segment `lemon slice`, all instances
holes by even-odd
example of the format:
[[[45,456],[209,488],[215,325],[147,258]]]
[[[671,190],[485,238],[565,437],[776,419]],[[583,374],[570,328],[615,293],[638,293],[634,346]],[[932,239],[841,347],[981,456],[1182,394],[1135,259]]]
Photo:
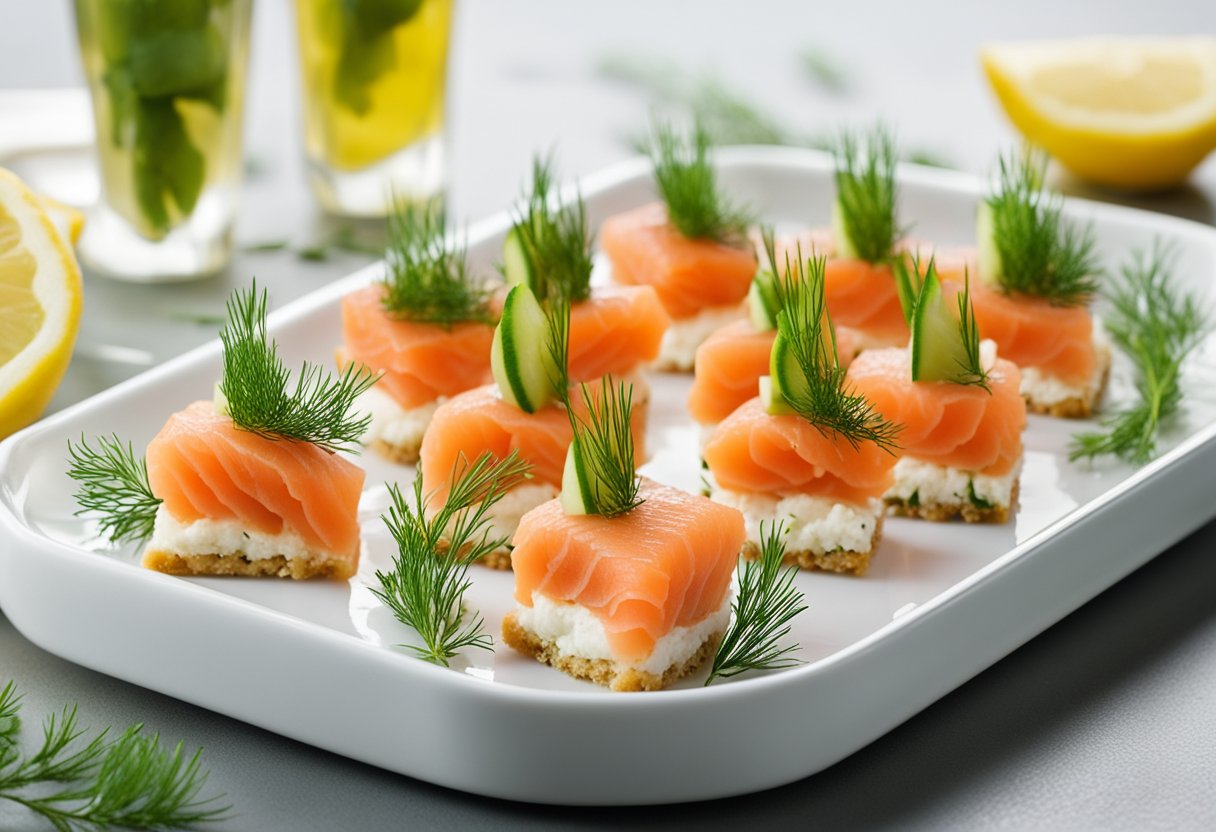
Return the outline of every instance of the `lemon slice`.
[[[80,270],[66,240],[48,217],[43,201],[10,172],[0,167],[0,438],[36,420],[48,402],[67,368],[80,318],[82,292]]]
[[[1216,145],[1216,37],[1190,37],[1157,39],[1102,38],[990,45],[981,51],[981,59],[991,85],[1013,124],[1032,142],[1041,146],[1077,175],[1092,182],[1128,189],[1155,189],[1178,185]]]

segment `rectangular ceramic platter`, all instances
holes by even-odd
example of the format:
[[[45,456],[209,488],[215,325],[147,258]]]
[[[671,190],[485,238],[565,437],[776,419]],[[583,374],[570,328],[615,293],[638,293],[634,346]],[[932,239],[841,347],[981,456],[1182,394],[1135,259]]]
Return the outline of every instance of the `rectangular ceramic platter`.
[[[1206,472],[1216,460],[1216,358],[1207,344],[1187,369],[1185,412],[1168,426],[1160,459],[1139,471],[1120,464],[1071,464],[1066,457],[1070,434],[1088,424],[1030,417],[1019,512],[1007,526],[974,526],[891,519],[869,573],[863,579],[802,572],[797,580],[811,608],[795,621],[792,637],[805,664],[793,670],[700,687],[703,675],[656,694],[614,694],[543,667],[499,644],[493,652],[473,651],[448,670],[425,664],[397,646],[413,639],[369,594],[375,570],[390,565],[392,544],[378,519],[386,482],[408,483],[414,471],[364,455],[369,480],[362,513],[366,546],[360,574],[348,583],[173,578],[142,570],[134,549],[112,551],[91,541],[93,528],[75,517],[63,461],[67,438],[116,432],[142,449],[171,413],[210,394],[220,372],[219,345],[209,345],[42,422],[5,443],[0,452],[0,604],[15,626],[41,647],[75,662],[358,760],[458,789],[528,801],[595,804],[671,802],[720,797],[775,786],[814,773],[860,748],[948,692],[1204,522],[1216,510]],[[809,151],[740,148],[719,154],[723,185],[768,221],[793,226],[825,224],[833,192],[829,159]],[[1160,237],[1178,247],[1178,273],[1190,287],[1206,290],[1216,269],[1216,232],[1195,224],[1093,203],[1069,202],[1066,216],[1092,225],[1108,268]],[[915,237],[945,246],[970,244],[980,182],[959,174],[913,168],[901,170],[901,213]],[[698,432],[686,413],[687,376],[654,375],[646,475],[694,491],[700,488]],[[330,361],[340,337],[339,298],[381,273],[375,265],[273,314],[270,327],[289,363]],[[654,199],[648,167],[638,160],[593,176],[581,185],[594,227],[607,216]],[[511,603],[512,575],[477,568],[469,599],[495,635]],[[470,259],[480,269],[491,270],[510,219],[505,213],[470,229]],[[1116,363],[1107,408],[1130,399],[1129,367]]]

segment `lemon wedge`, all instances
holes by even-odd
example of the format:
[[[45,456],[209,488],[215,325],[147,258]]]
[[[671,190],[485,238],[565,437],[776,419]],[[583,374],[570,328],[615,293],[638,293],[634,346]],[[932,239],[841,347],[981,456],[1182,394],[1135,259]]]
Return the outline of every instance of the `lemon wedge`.
[[[48,403],[68,365],[79,324],[82,299],[81,274],[66,237],[53,224],[40,197],[33,193],[12,173],[0,167],[0,439],[35,420]]]
[[[1077,175],[1095,183],[1127,189],[1146,190],[1178,186],[1216,145],[1216,37],[1182,37],[1157,39],[1099,38],[989,45],[980,52],[986,75],[1008,116],[1029,141],[1041,146]]]

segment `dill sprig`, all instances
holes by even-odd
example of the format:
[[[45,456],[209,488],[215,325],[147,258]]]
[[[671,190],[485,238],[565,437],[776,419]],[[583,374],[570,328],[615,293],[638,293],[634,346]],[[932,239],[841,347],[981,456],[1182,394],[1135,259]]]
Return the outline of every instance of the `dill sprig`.
[[[388,219],[389,238],[386,253],[387,272],[382,282],[384,289],[382,306],[390,316],[404,320],[432,323],[447,327],[466,321],[486,322],[491,320],[490,301],[491,291],[486,283],[473,277],[468,267],[466,247],[448,240],[445,215],[435,202],[419,207],[405,199],[395,199],[393,210]]]
[[[964,348],[964,356],[959,359],[959,375],[953,379],[954,383],[981,387],[991,392],[988,382],[988,374],[982,365],[980,353],[980,337],[969,290],[969,274],[965,268],[963,291],[957,294],[956,298],[959,320],[959,336]],[[931,258],[927,268],[937,280],[934,258]]]
[[[643,500],[639,498],[640,482],[635,470],[635,452],[632,428],[632,384],[616,384],[608,377],[603,377],[597,401],[586,384],[579,385],[586,412],[584,419],[576,416],[572,407],[567,407],[573,433],[572,451],[586,466],[588,484],[592,492],[589,496],[593,513],[609,518],[622,515],[641,505]]]
[[[732,620],[712,662],[710,673],[705,682],[707,686],[719,678],[728,678],[750,670],[772,670],[789,668],[802,662],[791,655],[798,649],[798,645],[780,645],[790,632],[790,620],[807,608],[802,593],[793,583],[798,570],[795,566],[782,567],[786,547],[784,522],[760,523],[760,554],[757,560],[744,562],[739,577],[738,591],[732,605]]]
[[[170,751],[162,748],[157,734],[144,734],[142,725],[134,724],[112,739],[106,729],[85,740],[85,731],[78,727],[76,706],[65,707],[57,714],[53,713],[44,721],[41,744],[32,754],[22,754],[18,746],[20,727],[20,698],[11,680],[0,691],[0,800],[17,804],[40,816],[59,832],[116,827],[165,829],[191,827],[224,819],[231,807],[216,804],[220,797],[199,798],[209,774],[201,765],[201,750],[187,757],[180,742]]]
[[[514,228],[520,239],[524,255],[528,259],[533,291],[542,303],[560,297],[573,304],[589,297],[592,270],[591,241],[585,204],[580,193],[571,204],[558,204],[553,175],[553,156],[534,157],[531,188],[515,221]]]
[[[550,363],[550,384],[555,398],[565,404],[569,405],[569,332],[571,309],[569,300],[559,296],[542,305],[546,320],[546,347]]]
[[[835,151],[837,201],[844,230],[859,258],[874,263],[888,261],[893,257],[896,242],[901,233],[896,216],[897,187],[895,177],[897,154],[893,134],[884,126],[880,124],[863,136],[846,131],[840,135]]]
[[[388,514],[381,517],[398,546],[391,571],[375,573],[381,588],[371,590],[400,621],[416,631],[423,645],[405,645],[423,659],[444,667],[463,648],[493,649],[480,614],[469,614],[462,599],[470,585],[467,570],[477,559],[508,544],[508,537],[492,537],[489,511],[507,491],[528,475],[529,465],[514,451],[499,462],[487,451],[469,466],[463,455],[453,468],[448,499],[438,511],[428,517],[429,496],[423,494],[421,477],[415,478],[411,501],[394,484],[388,488],[392,503]]]
[[[259,293],[255,282],[249,290],[237,290],[227,302],[228,320],[220,334],[223,347],[223,377],[218,389],[226,401],[225,406],[236,427],[270,439],[288,439],[312,443],[328,451],[353,450],[370,423],[370,414],[351,414],[355,398],[373,385],[377,377],[363,365],[349,364],[336,379],[319,365],[304,362],[297,375],[294,389],[289,394],[289,373],[277,352],[277,344],[268,338],[266,327],[267,295],[265,289]]]
[[[646,147],[654,168],[654,175],[661,197],[666,205],[669,222],[687,239],[706,239],[733,246],[746,246],[746,232],[751,219],[749,212],[730,203],[718,186],[715,171],[709,159],[710,136],[702,125],[695,124],[691,137],[679,135],[669,124],[656,124],[653,137]]]
[[[1119,281],[1108,290],[1112,309],[1104,324],[1112,339],[1131,360],[1136,372],[1138,403],[1103,420],[1101,430],[1074,435],[1070,458],[1074,460],[1112,454],[1134,464],[1145,464],[1154,457],[1160,424],[1177,411],[1183,397],[1179,381],[1183,361],[1211,330],[1211,325],[1197,299],[1176,287],[1172,273],[1175,251],[1156,242],[1150,252],[1138,251],[1122,269]]]
[[[943,302],[941,281],[936,269],[935,258],[931,257],[923,270],[919,257],[915,254],[909,258],[900,258],[893,264],[899,298],[905,318],[914,331],[914,340],[918,333],[913,321],[918,315],[917,309],[922,304]],[[951,383],[981,387],[991,392],[988,382],[988,374],[982,364],[980,350],[980,337],[969,289],[969,271],[964,269],[964,287],[955,297],[958,324],[957,335],[963,354],[956,359],[958,367],[956,375],[950,378]]]
[[[846,386],[846,370],[840,366],[834,333],[825,300],[824,281],[826,258],[822,256],[803,258],[800,246],[795,261],[787,261],[783,279],[774,282],[783,285],[782,311],[778,314],[778,337],[787,340],[803,382],[783,391],[786,403],[799,415],[825,435],[837,434],[855,448],[863,442],[872,442],[890,453],[896,446],[894,440],[900,428],[883,418],[865,397],[853,393]]]
[[[145,459],[136,457],[131,443],[124,444],[116,435],[97,437],[97,448],[90,447],[83,436],[77,446],[68,440],[69,476],[80,485],[74,496],[79,506],[76,516],[94,512],[99,518],[100,535],[115,543],[144,540],[152,534],[157,509],[162,501],[151,492]]]
[[[1095,277],[1099,269],[1092,232],[1089,227],[1077,228],[1062,221],[1060,200],[1041,189],[1046,161],[1045,155],[1028,151],[999,157],[999,190],[985,201],[991,213],[993,244],[1000,260],[996,281],[1004,292],[1021,294],[1044,299],[1056,306],[1074,306],[1086,303],[1099,288]]]

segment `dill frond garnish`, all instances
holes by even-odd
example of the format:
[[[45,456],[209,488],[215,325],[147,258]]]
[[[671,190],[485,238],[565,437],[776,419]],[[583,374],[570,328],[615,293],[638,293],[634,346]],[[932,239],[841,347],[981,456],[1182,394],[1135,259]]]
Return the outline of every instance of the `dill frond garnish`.
[[[542,305],[545,314],[547,330],[545,343],[550,361],[550,382],[554,397],[559,401],[569,405],[569,331],[571,310],[570,303],[566,298],[558,297]]]
[[[781,646],[781,641],[789,635],[791,619],[807,608],[802,593],[793,583],[798,570],[795,566],[783,567],[785,548],[783,521],[760,524],[760,555],[757,560],[744,562],[739,577],[738,591],[732,605],[732,620],[713,660],[705,686],[720,678],[728,678],[750,670],[774,670],[792,667],[803,662],[791,655],[798,649],[798,644]]]
[[[508,537],[492,537],[489,510],[513,487],[528,476],[529,465],[514,451],[499,462],[487,451],[471,464],[462,456],[453,468],[448,499],[438,511],[428,517],[427,508],[429,497],[423,493],[421,476],[415,478],[411,500],[406,498],[395,484],[388,487],[392,505],[382,519],[398,546],[391,571],[375,573],[381,587],[371,589],[397,619],[416,631],[423,645],[404,645],[424,660],[444,666],[463,648],[492,649],[493,641],[485,631],[482,616],[468,612],[462,600],[471,583],[467,575],[469,567],[481,557],[508,544]]]
[[[552,169],[554,160],[551,156],[533,159],[532,185],[514,225],[529,265],[533,292],[541,303],[560,297],[572,304],[589,297],[592,271],[591,240],[584,202],[580,193],[572,204],[557,205]]]
[[[381,303],[390,316],[404,320],[432,323],[447,327],[463,322],[487,322],[491,320],[489,286],[470,275],[465,246],[448,241],[446,219],[442,210],[433,202],[421,207],[402,199],[396,199],[388,221],[389,240],[385,255],[387,270],[382,283],[385,289]]]
[[[859,258],[874,263],[888,261],[893,257],[896,242],[901,233],[896,217],[897,188],[895,179],[896,151],[894,137],[886,127],[879,125],[863,136],[846,131],[842,133],[835,148],[837,201],[844,232]]]
[[[669,222],[687,239],[706,239],[733,246],[745,246],[747,230],[751,217],[747,211],[730,203],[719,188],[715,171],[709,159],[710,136],[701,124],[694,125],[691,137],[679,135],[670,125],[660,123],[655,127],[653,137],[646,149],[652,161],[657,187],[666,206]]]
[[[91,513],[98,515],[100,535],[115,543],[144,540],[152,534],[156,513],[162,501],[151,492],[145,459],[135,457],[131,442],[124,445],[117,435],[97,437],[97,448],[91,448],[82,435],[78,446],[68,440],[69,476],[80,485],[74,496],[79,506],[76,516]]]
[[[1086,303],[1098,289],[1096,276],[1100,268],[1094,252],[1095,241],[1089,228],[1078,228],[1062,222],[1059,200],[1041,189],[1046,158],[1042,153],[1024,152],[1001,156],[999,160],[999,184],[997,192],[985,201],[991,216],[992,243],[999,258],[999,268],[993,277],[1004,292],[1021,294],[1044,299],[1056,306],[1074,306]]]
[[[796,260],[787,263],[783,278],[776,283],[783,284],[782,310],[778,316],[778,338],[786,341],[796,362],[800,383],[785,387],[782,392],[787,404],[799,415],[825,435],[837,434],[855,448],[863,442],[872,442],[891,453],[896,446],[894,439],[900,428],[883,418],[865,397],[853,393],[846,386],[846,370],[840,366],[832,323],[825,303],[824,282],[826,258],[822,256],[804,258],[799,247]]]
[[[1156,242],[1150,252],[1138,251],[1121,270],[1120,277],[1108,291],[1112,309],[1104,324],[1112,339],[1131,360],[1136,372],[1136,385],[1139,401],[1134,405],[1103,420],[1101,430],[1074,435],[1070,459],[1091,458],[1111,454],[1137,465],[1148,463],[1155,454],[1158,431],[1162,422],[1175,413],[1181,404],[1182,394],[1179,379],[1183,361],[1211,330],[1211,323],[1197,299],[1176,286],[1172,273],[1175,252]]]
[[[585,467],[589,513],[611,518],[625,514],[643,503],[639,497],[640,481],[636,475],[632,418],[632,384],[614,384],[610,377],[603,377],[597,401],[585,383],[579,386],[586,412],[584,419],[576,416],[572,407],[566,407],[573,431],[571,452]]]
[[[225,819],[231,807],[216,804],[221,797],[199,798],[209,776],[201,763],[201,749],[187,757],[180,741],[170,752],[161,747],[158,734],[144,734],[143,726],[135,723],[111,739],[107,729],[84,741],[85,731],[79,727],[75,705],[48,716],[43,724],[42,742],[32,753],[23,754],[19,748],[20,698],[11,680],[0,691],[0,802],[11,802],[34,813],[61,832],[80,829],[137,828],[185,828]]]
[[[218,389],[226,401],[225,406],[236,427],[270,439],[287,439],[309,442],[329,451],[353,450],[370,423],[370,414],[351,414],[354,399],[373,385],[377,377],[364,366],[350,364],[336,378],[320,366],[305,361],[297,375],[294,389],[289,393],[289,373],[277,352],[277,344],[268,337],[266,329],[267,292],[259,292],[255,281],[250,289],[236,291],[227,303],[228,320],[220,334],[223,347],[223,377]]]
[[[980,338],[969,289],[969,274],[964,269],[964,287],[962,292],[956,295],[959,318],[959,337],[964,349],[964,356],[959,359],[959,376],[953,379],[954,383],[981,387],[991,392],[988,382],[988,374],[982,365],[980,354]],[[927,269],[933,273],[936,280],[935,261],[931,258]]]

